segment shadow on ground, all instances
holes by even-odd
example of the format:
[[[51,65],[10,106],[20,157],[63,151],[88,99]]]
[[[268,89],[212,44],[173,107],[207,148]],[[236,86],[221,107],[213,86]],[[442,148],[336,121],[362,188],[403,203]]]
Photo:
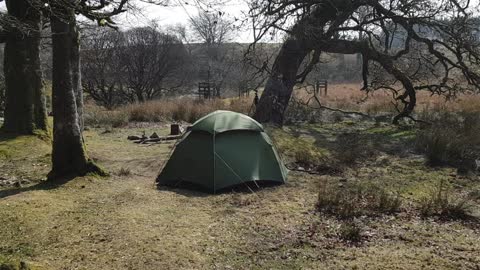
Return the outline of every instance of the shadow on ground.
[[[49,190],[57,188],[63,185],[76,178],[72,176],[54,181],[43,181],[34,185],[28,186],[27,187],[11,188],[3,190],[0,190],[0,199],[5,198],[23,193],[25,192],[43,190]]]

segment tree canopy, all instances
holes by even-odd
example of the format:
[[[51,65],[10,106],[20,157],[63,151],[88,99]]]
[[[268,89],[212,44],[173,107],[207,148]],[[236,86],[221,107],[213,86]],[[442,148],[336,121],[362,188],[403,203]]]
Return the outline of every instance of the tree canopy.
[[[293,85],[304,80],[323,53],[360,54],[363,60],[363,70],[364,90],[388,89],[392,91],[398,103],[399,114],[394,118],[394,123],[405,117],[410,117],[416,105],[416,91],[425,90],[435,94],[451,97],[460,92],[480,90],[480,74],[478,70],[480,60],[477,6],[467,0],[323,0],[310,1],[288,0],[270,0],[266,1],[252,0],[250,15],[253,19],[256,31],[255,41],[259,42],[270,34],[280,31],[288,35],[281,53],[270,72],[271,79],[283,77],[284,85],[291,90],[286,92],[287,98],[279,97],[280,102],[273,100],[268,88],[260,101],[261,106],[257,111],[257,119],[264,121],[271,121],[270,114],[283,114],[285,109],[285,101],[289,99]],[[290,69],[295,69],[295,76],[286,76],[285,72],[286,68],[279,68],[280,59],[290,54],[290,60],[293,60],[291,53],[297,54],[295,61],[306,62],[304,70],[299,71],[301,64],[290,65]],[[281,104],[273,106],[273,101]],[[286,60],[282,65],[289,65]]]

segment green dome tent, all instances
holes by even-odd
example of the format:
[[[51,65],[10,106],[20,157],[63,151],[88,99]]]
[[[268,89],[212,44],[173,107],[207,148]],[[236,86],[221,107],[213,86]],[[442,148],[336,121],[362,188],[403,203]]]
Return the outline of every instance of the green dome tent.
[[[200,119],[194,123],[189,132],[185,134],[179,143],[157,179],[158,185],[175,185],[185,182],[193,184],[214,193],[218,190],[248,182],[263,180],[281,183],[285,183],[287,171],[280,159],[270,139],[260,124],[248,116],[238,113],[227,111],[215,111]]]

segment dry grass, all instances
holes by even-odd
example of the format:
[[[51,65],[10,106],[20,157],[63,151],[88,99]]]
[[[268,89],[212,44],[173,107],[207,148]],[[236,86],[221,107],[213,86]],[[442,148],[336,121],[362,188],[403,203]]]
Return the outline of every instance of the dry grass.
[[[465,173],[477,170],[476,160],[480,160],[480,128],[480,106],[477,107],[472,104],[476,104],[477,100],[470,101],[464,100],[455,104],[455,106],[463,106],[452,111],[456,107],[442,106],[438,105],[431,108],[425,108],[420,114],[422,118],[433,124],[424,127],[418,132],[416,141],[417,149],[425,153],[429,164],[434,166],[443,165],[449,165],[457,167],[461,173]]]
[[[338,183],[333,183],[327,180],[320,181],[318,200],[316,206],[319,211],[330,214],[342,219],[352,219],[356,217],[368,215],[372,216],[384,214],[390,214],[398,212],[401,206],[402,201],[398,195],[394,194],[377,185],[369,183],[350,182]]]
[[[130,122],[164,122],[168,121],[193,123],[200,118],[205,115],[216,110],[228,110],[248,114],[252,103],[252,99],[244,98],[240,99],[236,98],[231,99],[199,100],[188,98],[180,98],[178,99],[164,99],[128,105],[119,108],[113,111],[108,111],[93,105],[89,105],[86,110],[85,124],[92,126],[108,126],[119,127],[124,126]]]
[[[401,213],[395,216],[381,216],[374,219],[359,217],[358,227],[351,227],[336,218],[313,211],[318,195],[319,176],[292,172],[286,185],[258,190],[254,193],[228,193],[212,196],[192,191],[177,189],[157,190],[154,186],[155,177],[171,149],[172,143],[147,146],[134,144],[125,139],[128,134],[156,132],[161,135],[168,133],[167,125],[156,124],[142,128],[118,128],[109,133],[93,128],[84,134],[91,157],[111,172],[119,172],[128,167],[129,174],[114,174],[109,178],[82,177],[56,187],[42,185],[9,190],[0,190],[0,257],[16,261],[23,260],[42,269],[353,269],[442,269],[475,268],[480,262],[477,255],[480,251],[477,230],[463,225],[459,222],[435,223]],[[403,196],[418,196],[414,192],[425,190],[424,184],[437,179],[450,177],[451,169],[430,170],[420,162],[413,163],[411,159],[390,157],[388,165],[365,164],[345,173],[345,177],[357,181],[377,181],[388,191],[395,190],[392,186],[399,187]],[[304,138],[312,146],[350,130],[356,126],[331,124],[286,129],[272,135],[274,140],[293,146],[298,138]],[[11,174],[30,170],[30,166],[49,152],[48,145],[36,149],[36,155],[30,158],[31,144],[21,147],[26,138],[21,138],[18,145],[15,138],[0,146],[0,151],[14,145],[16,149],[9,149],[17,169],[6,167]],[[339,176],[325,176],[334,184],[342,183]],[[295,156],[295,152],[287,149],[284,154]],[[348,244],[359,240],[362,245],[354,246]],[[0,164],[10,161],[0,156]],[[333,151],[333,145],[325,145],[328,151]],[[465,190],[473,190],[479,187],[466,186]]]
[[[361,90],[362,84],[330,84],[327,96],[319,96],[322,104],[330,107],[348,110],[352,110],[367,113],[371,115],[392,114],[396,113],[393,97],[389,91],[379,90],[368,94]],[[433,96],[428,92],[417,92],[417,104],[416,111],[420,113],[424,111],[438,110],[440,108],[451,112],[463,110],[464,111],[478,112],[480,109],[480,95],[460,94],[457,98],[446,101],[444,97],[435,95]],[[312,96],[300,87],[294,93],[295,97],[301,100],[306,100]]]
[[[469,194],[475,204],[470,210],[478,213],[480,183],[477,175],[460,176],[450,167],[431,168],[425,165],[423,157],[412,154],[409,144],[413,131],[371,122],[340,122],[286,127],[282,129],[267,127],[268,131],[286,161],[307,167],[324,166],[336,159],[335,154],[350,151],[347,158],[355,167],[346,166],[340,173],[321,176],[290,171],[287,185],[261,189],[255,192],[228,193],[212,196],[192,191],[171,188],[158,190],[154,187],[154,179],[171,150],[174,142],[146,146],[134,144],[126,140],[127,135],[156,132],[161,136],[169,133],[166,123],[142,124],[142,128],[132,128],[129,121],[181,121],[190,122],[215,109],[227,109],[244,112],[250,108],[251,99],[199,102],[186,99],[178,101],[158,101],[121,108],[117,111],[87,110],[91,126],[116,126],[106,133],[104,128],[92,128],[85,132],[85,140],[91,157],[113,174],[110,178],[80,177],[60,186],[37,185],[18,188],[0,188],[0,263],[24,261],[43,269],[476,269],[480,263],[480,244],[478,223],[467,224],[458,220],[425,219],[419,216],[418,202],[430,197],[433,186],[440,181],[449,181],[458,193]],[[0,136],[0,168],[3,175],[39,178],[47,173],[50,165],[50,145],[36,138]],[[332,101],[347,106],[366,106],[356,103],[361,97],[346,98],[351,88],[339,86],[337,101],[334,90],[330,90]],[[454,106],[439,102],[423,106],[437,107],[454,112],[460,106],[469,111],[475,111],[477,102],[466,98]],[[372,101],[371,112],[383,113],[382,102],[386,98],[379,96]],[[456,200],[449,200],[448,214],[459,213]],[[431,212],[434,217],[442,213],[435,206]],[[343,134],[360,134],[345,139]],[[329,180],[319,191],[319,185]],[[347,222],[337,217],[347,217]],[[316,204],[321,211],[314,211]],[[407,151],[401,155],[399,149]]]
[[[453,219],[468,220],[473,218],[471,213],[473,202],[467,197],[462,198],[453,192],[451,186],[441,179],[436,186],[434,186],[427,196],[423,197],[420,201],[420,212],[424,217],[433,216],[437,216],[443,219]]]

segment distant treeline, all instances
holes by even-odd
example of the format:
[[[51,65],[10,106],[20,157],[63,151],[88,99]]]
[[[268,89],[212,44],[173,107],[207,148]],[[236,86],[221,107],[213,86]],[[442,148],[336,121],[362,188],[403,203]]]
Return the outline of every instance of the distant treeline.
[[[252,91],[262,87],[281,44],[269,43],[256,44],[254,48],[247,44],[232,43],[216,44],[186,43],[174,31],[162,30],[156,27],[135,28],[125,31],[118,31],[106,28],[86,28],[82,30],[81,58],[82,85],[87,97],[93,100],[98,104],[110,109],[120,105],[174,96],[195,94],[199,82],[211,81],[217,84],[223,97],[247,94]],[[361,80],[361,60],[355,55],[324,55],[321,61],[308,76],[307,83],[313,83],[317,80],[327,80],[334,83],[356,82]],[[4,78],[0,75],[0,111],[3,111],[4,91]],[[51,67],[44,63],[46,86],[50,85]],[[46,50],[41,59],[46,63],[50,62],[51,54]],[[45,48],[51,45],[45,42]]]

